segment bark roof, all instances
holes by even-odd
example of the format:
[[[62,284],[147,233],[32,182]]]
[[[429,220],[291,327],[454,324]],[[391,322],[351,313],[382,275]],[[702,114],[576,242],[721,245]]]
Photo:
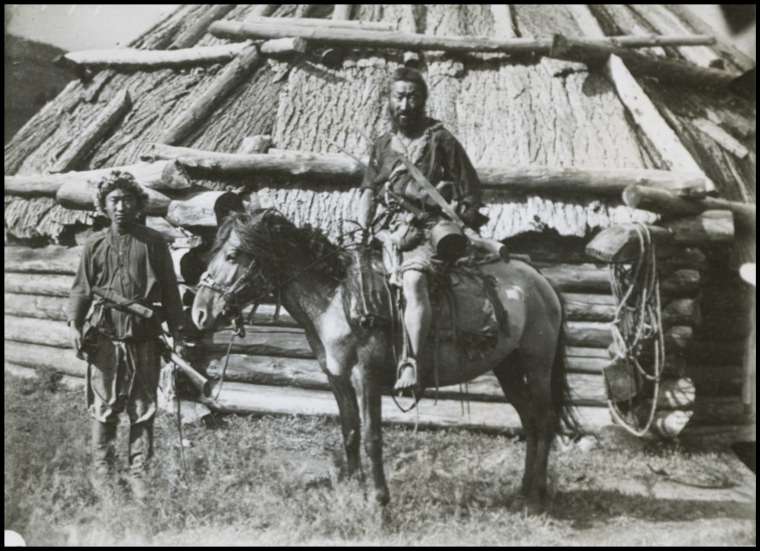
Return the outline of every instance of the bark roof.
[[[606,77],[579,64],[545,58],[528,60],[493,54],[466,57],[428,53],[426,75],[430,89],[428,114],[443,121],[464,145],[475,165],[516,165],[587,166],[602,168],[668,168],[630,117]],[[329,69],[308,56],[291,63],[268,60],[180,145],[233,153],[247,135],[272,134],[275,147],[320,152],[338,152],[334,142],[357,155],[366,153],[368,136],[379,135],[386,127],[384,92],[385,76],[400,62],[400,52],[352,51],[339,69]],[[115,94],[127,88],[134,104],[116,130],[102,140],[79,170],[133,164],[165,127],[209,86],[224,64],[185,69],[135,70],[100,70],[90,82],[74,80],[38,113],[5,146],[5,174],[44,173]],[[722,195],[730,199],[755,201],[755,105],[735,95],[664,86],[654,81],[638,80]],[[641,217],[643,213],[597,201],[555,201],[548,197],[522,199],[490,198],[488,234],[502,237],[549,226],[566,235],[583,235],[594,228]],[[353,19],[396,23],[399,29],[433,34],[494,36],[500,31],[488,5],[427,5],[362,5],[354,9]],[[335,235],[343,230],[339,216],[354,218],[355,191],[312,189],[294,183],[262,181],[256,183],[262,203],[272,202],[297,224],[309,222]],[[50,199],[5,198],[5,232],[16,237],[46,236],[58,241],[66,227],[91,224],[89,213],[62,208]],[[663,33],[661,19],[670,20],[670,34],[699,33],[667,7],[639,7],[594,5],[592,10],[606,34]],[[566,6],[512,5],[516,36],[582,35],[572,14]],[[204,5],[184,5],[129,46],[161,50],[209,8]],[[695,126],[696,118],[716,122],[751,152],[741,160]],[[740,72],[740,64],[721,44],[711,49],[729,68]],[[286,17],[303,14],[306,5],[280,5],[272,15]],[[243,20],[255,6],[239,4],[222,19]],[[684,56],[678,48],[652,48],[648,53],[678,59]],[[197,41],[197,47],[226,43],[207,33]],[[328,18],[332,7],[319,5],[307,16]],[[225,182],[205,182],[212,188]]]

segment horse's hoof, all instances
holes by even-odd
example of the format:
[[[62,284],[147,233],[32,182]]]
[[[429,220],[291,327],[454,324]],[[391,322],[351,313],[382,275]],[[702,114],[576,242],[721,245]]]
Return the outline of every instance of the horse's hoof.
[[[380,490],[375,492],[375,501],[380,505],[384,507],[390,502],[390,495],[387,489],[383,489],[385,490]]]
[[[534,499],[530,499],[525,503],[525,508],[527,515],[532,516],[539,516],[545,512],[545,507],[541,501]]]

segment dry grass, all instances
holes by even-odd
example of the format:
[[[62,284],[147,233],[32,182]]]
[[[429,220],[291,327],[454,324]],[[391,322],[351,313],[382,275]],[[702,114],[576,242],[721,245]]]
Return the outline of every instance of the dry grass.
[[[625,480],[654,485],[660,471],[681,479],[721,482],[734,476],[718,451],[691,451],[672,446],[643,449],[640,453],[604,448],[586,452],[554,452],[549,466],[553,499],[547,515],[527,517],[517,490],[522,471],[524,443],[506,437],[455,431],[414,432],[400,427],[385,430],[386,469],[393,502],[384,512],[367,499],[358,483],[339,480],[343,459],[337,422],[327,418],[259,417],[226,417],[215,427],[185,427],[187,472],[182,476],[173,417],[163,414],[157,419],[155,468],[151,475],[154,494],[142,510],[122,494],[102,502],[96,498],[85,476],[89,463],[88,421],[81,392],[58,388],[50,374],[37,383],[5,376],[5,528],[18,531],[33,545],[86,545],[143,544],[186,545],[315,545],[617,545],[723,545],[755,543],[754,507],[733,501],[658,499],[615,490],[613,481]],[[124,467],[127,427],[122,423],[119,434],[120,468]]]

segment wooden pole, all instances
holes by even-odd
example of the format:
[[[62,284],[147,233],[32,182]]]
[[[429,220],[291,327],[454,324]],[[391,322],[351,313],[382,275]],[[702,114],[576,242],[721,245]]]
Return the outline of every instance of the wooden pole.
[[[247,45],[234,60],[229,63],[215,79],[210,86],[201,93],[187,110],[179,115],[161,137],[160,142],[167,144],[175,144],[180,142],[196,129],[199,123],[207,118],[217,105],[241,84],[261,62],[261,57],[255,45]],[[216,22],[211,25],[220,24]]]
[[[494,24],[494,35],[498,37],[509,38],[513,38],[517,36],[514,27],[514,23],[511,5],[501,4],[490,4],[490,7]]]
[[[654,77],[661,81],[679,85],[703,88],[727,88],[739,75],[722,70],[707,68],[688,62],[650,56],[625,48],[580,43],[576,40],[567,38],[560,35],[554,35],[552,50],[547,56],[568,61],[585,63],[590,66],[603,66],[608,58],[613,55],[618,57],[623,61],[630,72],[637,76],[647,76]]]
[[[153,163],[143,163],[85,171],[74,171],[51,175],[47,174],[8,176],[4,176],[4,183],[5,193],[9,195],[28,197],[43,196],[54,197],[61,186],[68,182],[77,182],[81,184],[90,181],[97,181],[115,170],[131,173],[142,186],[161,191],[176,191],[189,189],[192,185],[186,174],[181,172],[174,161],[161,161]]]
[[[332,18],[328,19],[323,18],[269,17],[251,17],[245,20],[246,23],[261,25],[276,26],[289,26],[293,25],[306,28],[335,29],[349,29],[373,32],[380,31],[391,31],[395,30],[395,26],[389,23],[351,20],[350,15],[353,5],[347,4],[345,5],[335,5]]]
[[[125,88],[116,94],[99,114],[96,119],[85,128],[81,133],[77,135],[54,165],[50,172],[59,173],[74,169],[89,155],[94,147],[106,136],[131,108],[131,102],[128,92]]]
[[[285,56],[295,54],[302,54],[306,52],[307,46],[306,39],[289,37],[288,38],[284,38],[269,40],[262,43],[259,48],[261,54],[271,56]]]
[[[193,47],[206,33],[210,24],[215,21],[222,18],[235,8],[235,5],[209,5],[204,11],[194,22],[187,27],[176,37],[167,49],[172,50]]]
[[[63,56],[69,63],[76,66],[99,67],[120,67],[163,68],[193,66],[217,63],[225,63],[233,59],[247,48],[245,42],[212,46],[167,50],[149,50],[125,48],[102,50],[91,50],[67,53]]]
[[[242,22],[216,21],[210,27],[209,31],[217,37],[241,39],[300,37],[312,42],[337,46],[391,48],[414,50],[440,50],[458,52],[485,52],[528,53],[547,54],[551,49],[551,39],[514,38],[498,40],[482,37],[465,37],[441,36],[382,31],[368,31],[356,29],[308,27],[288,24],[276,25]],[[715,38],[702,35],[650,37],[627,36],[598,39],[590,43],[630,47],[646,47],[659,45],[710,44],[714,42]]]
[[[590,195],[619,196],[627,186],[636,184],[663,187],[676,190],[685,188],[706,190],[709,181],[700,173],[685,173],[645,169],[605,169],[534,166],[530,165],[518,167],[476,167],[483,187],[517,193],[555,193],[573,195]],[[184,166],[212,171],[221,174],[251,174],[260,173],[278,176],[292,176],[330,179],[330,183],[356,184],[362,180],[363,166],[347,155],[331,153],[314,153],[273,148],[266,154],[232,154],[181,147],[173,147],[154,143],[141,158],[146,159],[176,159]],[[367,159],[360,159],[365,165]]]
[[[691,198],[677,195],[667,190],[641,185],[634,185],[625,188],[622,196],[625,204],[631,207],[650,211],[670,216],[692,215],[701,213],[707,210],[723,209],[730,210],[739,219],[746,224],[756,224],[756,204],[725,200],[720,198],[708,197]]]
[[[605,63],[604,70],[608,78],[612,82],[618,96],[636,123],[656,148],[663,159],[670,169],[685,171],[705,175],[701,168],[660,113],[655,105],[640,86],[621,58],[612,54]],[[570,5],[569,8],[584,35],[597,40],[603,39],[605,34],[587,5]],[[705,176],[710,191],[715,189],[714,184]]]
[[[341,48],[325,48],[322,52],[320,56],[322,63],[330,67],[338,67],[343,61],[345,54],[345,50]],[[355,24],[356,22],[350,21],[352,8],[351,4],[335,4],[333,10],[331,23],[340,25],[347,23]]]

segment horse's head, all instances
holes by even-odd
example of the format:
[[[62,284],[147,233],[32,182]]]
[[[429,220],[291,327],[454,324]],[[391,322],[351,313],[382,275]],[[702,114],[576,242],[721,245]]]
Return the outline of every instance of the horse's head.
[[[192,309],[192,320],[200,330],[212,329],[219,319],[238,314],[242,308],[251,303],[259,301],[271,292],[273,287],[263,275],[256,252],[261,237],[269,235],[266,215],[267,211],[253,213],[231,213],[219,228],[206,272],[201,276]]]

